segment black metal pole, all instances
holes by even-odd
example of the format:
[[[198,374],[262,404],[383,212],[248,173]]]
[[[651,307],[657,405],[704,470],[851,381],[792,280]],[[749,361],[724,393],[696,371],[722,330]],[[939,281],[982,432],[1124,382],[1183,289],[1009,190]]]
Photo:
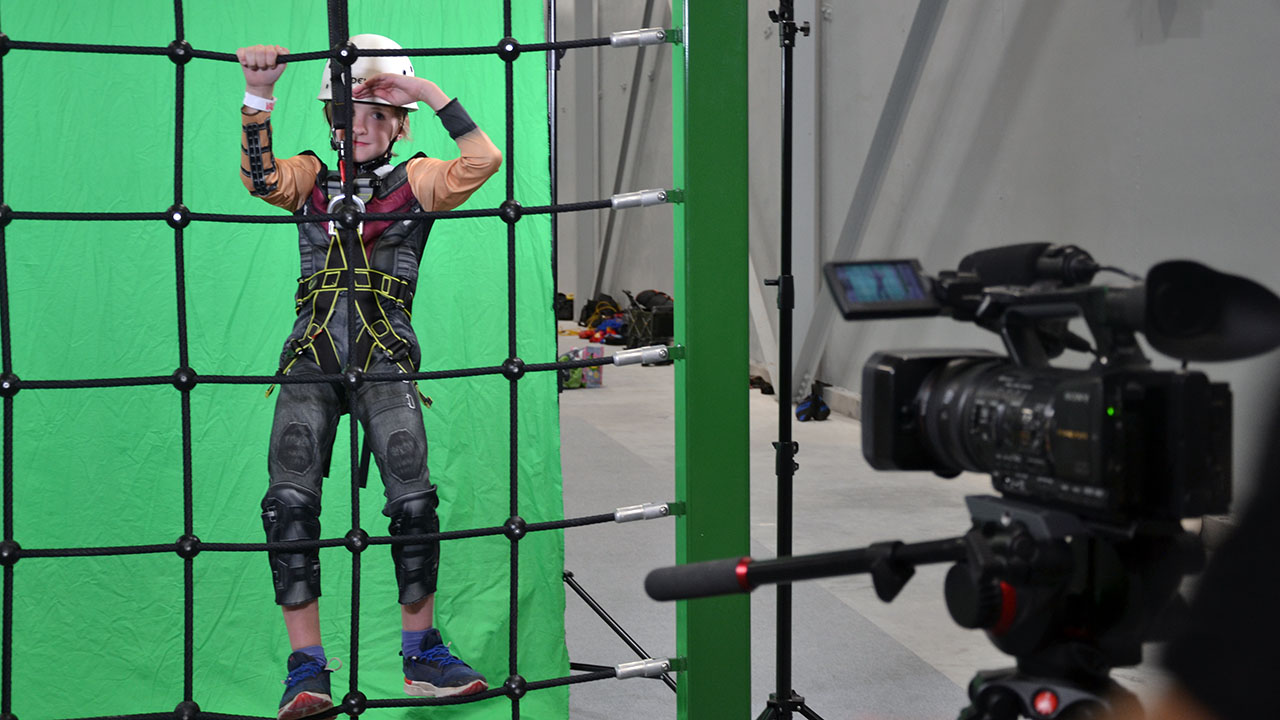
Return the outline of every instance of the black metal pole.
[[[572,572],[565,570],[562,577],[564,581],[630,649],[642,659],[647,659],[652,657],[580,584],[576,580]],[[675,693],[678,689],[676,683],[668,674],[664,673],[659,678]]]
[[[780,267],[778,297],[779,319],[779,380],[777,389],[778,407],[778,545],[777,554],[780,558],[792,555],[793,523],[793,479],[797,464],[792,459],[794,452],[791,421],[792,384],[792,344],[793,304],[790,291],[792,286],[792,230],[793,68],[794,31],[789,39],[786,27],[781,32],[782,54],[782,87],[780,254]],[[777,589],[777,697],[786,697],[791,693],[792,627],[792,585],[783,582]],[[794,6],[792,0],[781,0],[780,13],[783,26],[794,21]]]
[[[794,459],[799,447],[792,435],[793,372],[792,367],[793,339],[794,281],[792,273],[792,247],[793,53],[797,32],[809,33],[807,22],[802,28],[795,24],[794,0],[780,0],[778,10],[769,12],[771,19],[778,24],[780,45],[782,49],[781,87],[782,95],[780,206],[780,253],[779,276],[765,283],[778,286],[777,306],[779,310],[777,399],[778,403],[778,439],[775,445],[777,488],[777,558],[786,558],[792,555],[793,525],[793,479],[798,466]],[[792,587],[784,581],[777,586],[776,627],[776,690],[762,718],[790,719],[796,711],[809,718],[818,718],[792,690]]]

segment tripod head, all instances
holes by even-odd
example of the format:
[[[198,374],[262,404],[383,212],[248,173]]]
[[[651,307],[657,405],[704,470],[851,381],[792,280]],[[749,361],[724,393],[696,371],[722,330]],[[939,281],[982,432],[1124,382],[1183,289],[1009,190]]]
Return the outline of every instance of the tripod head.
[[[1205,556],[1197,538],[1173,523],[1142,527],[1093,526],[1067,513],[994,497],[967,498],[974,526],[965,537],[966,558],[949,569],[945,584],[946,603],[954,620],[963,627],[983,629],[994,646],[1017,659],[1016,668],[978,672],[968,690],[973,704],[961,713],[960,720],[1012,720],[1016,718],[1087,718],[1109,707],[1112,698],[1125,693],[1110,678],[1110,669],[1142,662],[1142,642],[1164,638],[1186,605],[1177,591],[1182,575],[1200,571]]]

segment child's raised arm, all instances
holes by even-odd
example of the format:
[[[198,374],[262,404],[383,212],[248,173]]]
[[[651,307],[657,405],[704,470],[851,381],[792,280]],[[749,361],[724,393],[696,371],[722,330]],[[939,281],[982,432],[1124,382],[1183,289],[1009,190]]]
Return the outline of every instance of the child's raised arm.
[[[450,102],[450,98],[433,82],[424,78],[406,76],[393,73],[382,73],[369,78],[363,83],[356,85],[352,91],[353,100],[361,100],[375,97],[396,106],[403,106],[408,103],[418,101],[426,103],[432,110],[437,112]]]
[[[274,86],[287,65],[278,61],[279,56],[288,54],[287,49],[277,45],[256,45],[236,50],[246,83],[246,93],[242,107],[241,180],[250,193],[286,210],[293,211],[300,207],[314,184],[314,178],[320,167],[319,159],[307,154],[277,160],[271,141],[270,112],[275,105]]]

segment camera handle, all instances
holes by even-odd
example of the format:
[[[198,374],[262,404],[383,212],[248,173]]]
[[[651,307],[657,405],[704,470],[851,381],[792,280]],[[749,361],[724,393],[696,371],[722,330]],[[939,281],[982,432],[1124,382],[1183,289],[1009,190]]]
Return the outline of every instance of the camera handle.
[[[964,536],[913,543],[886,541],[861,548],[756,561],[749,557],[699,562],[651,570],[645,581],[646,592],[655,600],[677,600],[749,592],[762,585],[791,583],[800,580],[864,573],[870,574],[878,597],[887,603],[893,600],[914,574],[916,565],[950,562],[972,564],[985,576],[1021,580],[1026,563],[1017,556],[1027,541],[1047,541],[1090,532],[1074,515],[992,496],[971,496],[966,499],[974,523],[1003,527],[992,535],[971,531]]]
[[[974,310],[974,321],[981,327],[999,334],[1010,358],[1021,367],[1041,368],[1048,367],[1050,358],[1060,355],[1065,348],[1088,353],[1095,351],[1089,341],[1068,330],[1067,321],[1082,316],[1089,318],[1089,311],[1075,300],[1087,301],[1088,293],[1079,290],[1065,291],[1064,301],[1044,304],[1020,304],[1024,295],[1012,287],[1006,292],[988,291],[983,302]]]

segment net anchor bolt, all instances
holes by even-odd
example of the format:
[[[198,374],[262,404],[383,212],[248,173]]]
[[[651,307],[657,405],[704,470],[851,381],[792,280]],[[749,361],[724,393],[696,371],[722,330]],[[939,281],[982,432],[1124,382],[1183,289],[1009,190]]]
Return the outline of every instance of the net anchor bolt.
[[[497,47],[497,52],[500,58],[508,63],[513,61],[518,58],[521,52],[520,45],[514,38],[508,37],[501,40]]]
[[[187,534],[180,537],[176,543],[176,551],[179,556],[185,560],[193,559],[200,551],[201,542],[197,536]]]
[[[523,677],[517,674],[513,674],[507,678],[503,684],[503,690],[510,698],[517,699],[523,697],[527,691],[527,682]]]
[[[176,707],[173,714],[177,720],[196,720],[200,713],[199,705],[195,702],[190,700],[179,703]]]
[[[193,58],[191,45],[187,42],[182,40],[175,40],[167,46],[167,53],[171,61],[177,65],[185,65]]]
[[[0,33],[0,57],[6,55],[10,48],[10,41],[7,34]]]
[[[0,397],[10,398],[17,394],[21,387],[21,381],[17,376],[11,373],[0,375]]]
[[[0,542],[0,566],[11,567],[16,563],[21,556],[21,547],[16,541],[10,540]]]
[[[358,368],[353,367],[346,370],[343,375],[343,383],[346,387],[348,391],[353,392],[363,384],[364,380],[364,373]]]
[[[362,693],[358,691],[350,691],[343,699],[341,704],[343,712],[354,716],[359,715],[367,709],[367,697]]]
[[[344,65],[351,66],[356,60],[358,56],[358,49],[354,44],[349,41],[334,47],[333,54],[334,58]]]
[[[345,203],[338,209],[338,223],[345,229],[353,230],[358,228],[360,224],[359,210],[352,204]]]
[[[185,227],[191,222],[190,211],[183,205],[177,204],[170,207],[166,212],[166,221],[173,229],[180,229]]]
[[[192,369],[188,367],[179,367],[174,372],[172,376],[172,383],[176,389],[182,392],[190,392],[197,384],[198,374]]]
[[[519,516],[511,516],[504,524],[504,533],[509,540],[518,541],[524,537],[527,533],[527,524],[525,520]]]
[[[357,528],[350,531],[345,535],[345,546],[353,553],[362,553],[369,545],[369,537],[367,533],[361,529]]]
[[[502,365],[502,373],[509,381],[516,381],[522,378],[526,371],[525,364],[521,358],[513,357],[504,361]]]
[[[6,227],[11,221],[13,212],[10,206],[6,204],[0,204],[0,227]]]
[[[510,199],[503,202],[499,208],[499,215],[503,221],[510,225],[514,224],[520,220],[523,214],[523,208],[519,202]]]

